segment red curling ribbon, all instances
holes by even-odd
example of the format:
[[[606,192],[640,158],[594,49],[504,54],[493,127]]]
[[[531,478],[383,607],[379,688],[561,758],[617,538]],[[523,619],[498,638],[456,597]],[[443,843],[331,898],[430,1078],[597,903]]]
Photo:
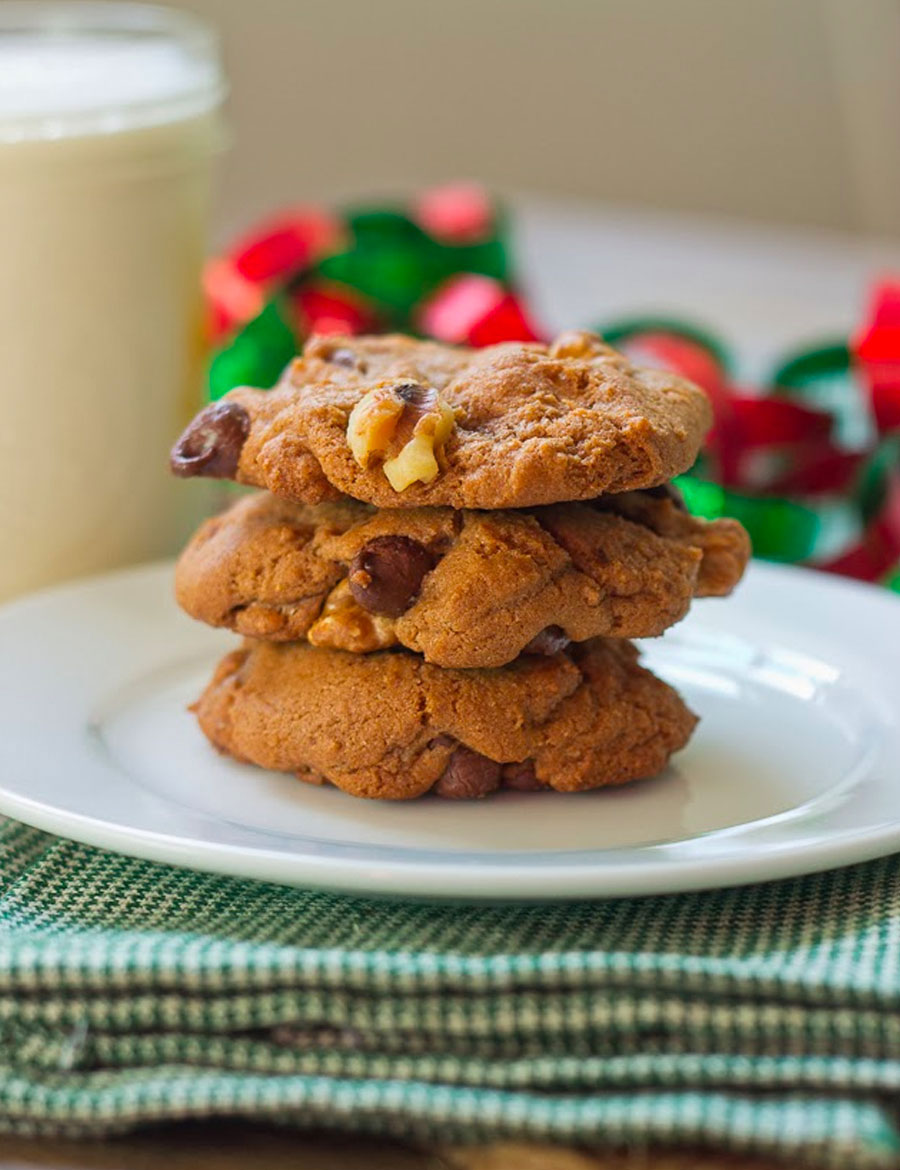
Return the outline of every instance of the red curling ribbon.
[[[715,422],[708,438],[709,449],[721,481],[731,487],[752,486],[754,490],[772,490],[773,483],[790,471],[792,466],[798,469],[815,462],[832,449],[828,442],[833,424],[832,416],[826,412],[783,399],[754,396],[727,389],[714,405]]]
[[[506,341],[540,341],[538,333],[528,318],[520,301],[501,283],[493,278],[472,274],[462,274],[444,283],[421,308],[418,322],[423,333],[450,344],[463,344],[479,347]]]
[[[378,324],[376,314],[363,301],[348,290],[312,285],[302,286],[290,295],[290,301],[299,335],[306,336],[313,334],[358,334],[376,331]]]
[[[782,398],[761,397],[732,393],[730,404],[731,415],[740,434],[742,445],[746,448],[777,446],[804,443],[817,440],[827,440],[832,430],[833,418],[829,413]]]
[[[543,340],[530,320],[523,305],[513,294],[509,293],[490,312],[474,324],[469,335],[469,343],[476,348],[509,341],[533,342]]]
[[[868,524],[859,543],[839,556],[825,563],[818,563],[815,567],[825,571],[871,582],[880,581],[900,562],[900,473],[893,471],[886,478],[884,502],[877,515]]]
[[[414,202],[411,209],[413,218],[424,231],[434,239],[443,243],[460,245],[479,242],[489,238],[494,229],[495,212],[492,202],[486,191],[480,185],[470,182],[457,182],[429,189],[422,193]]]
[[[325,210],[315,207],[300,207],[263,222],[231,249],[229,257],[238,273],[251,283],[264,284],[285,279],[308,265],[321,255],[336,248],[342,234],[340,222],[336,216]]]
[[[881,433],[900,428],[900,278],[886,278],[875,284],[870,296],[867,317],[852,346],[868,390],[876,425]]]
[[[888,382],[883,377],[878,381],[871,382],[869,388],[874,416],[880,433],[884,433],[900,429],[900,378],[895,382]]]
[[[693,340],[684,336],[657,331],[650,331],[629,337],[619,346],[634,363],[654,368],[669,370],[682,376],[702,388],[714,403],[726,394],[726,374],[717,358],[705,347]]]
[[[204,267],[203,283],[208,315],[208,329],[211,340],[219,341],[259,314],[265,305],[265,297],[262,288],[241,275],[230,260],[223,258],[216,258],[208,261]]]
[[[821,495],[844,494],[851,491],[864,459],[863,453],[843,451],[830,445],[806,451],[791,451],[791,467],[770,480],[766,489],[775,495]]]

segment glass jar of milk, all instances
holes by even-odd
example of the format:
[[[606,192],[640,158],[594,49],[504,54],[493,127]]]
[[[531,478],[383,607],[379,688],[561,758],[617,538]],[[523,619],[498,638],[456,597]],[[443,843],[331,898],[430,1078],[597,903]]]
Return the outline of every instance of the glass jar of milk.
[[[0,600],[53,581],[163,554],[177,546],[192,518],[185,514],[184,483],[172,484],[167,473],[167,447],[199,403],[203,331],[200,285],[212,160],[221,143],[220,109],[224,88],[216,44],[206,27],[188,15],[170,9],[115,3],[7,3],[0,4]]]

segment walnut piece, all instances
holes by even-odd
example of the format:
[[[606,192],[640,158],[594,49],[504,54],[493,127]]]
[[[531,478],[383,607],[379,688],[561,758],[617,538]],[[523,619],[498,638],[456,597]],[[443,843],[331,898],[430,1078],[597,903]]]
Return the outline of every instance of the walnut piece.
[[[454,410],[433,390],[411,382],[376,387],[363,397],[352,410],[348,420],[347,437],[351,452],[359,465],[366,469],[376,458],[381,458],[383,471],[394,490],[400,493],[414,482],[431,483],[438,474],[437,452],[448,439],[455,424]]]
[[[307,632],[307,639],[313,646],[344,650],[354,653],[363,654],[391,647],[397,643],[392,619],[368,612],[359,605],[351,593],[349,581],[345,579],[337,584],[327,598],[319,617]]]
[[[567,359],[586,360],[601,356],[610,357],[619,356],[595,334],[582,330],[571,330],[562,333],[555,338],[549,347],[548,353],[550,357],[558,359]]]

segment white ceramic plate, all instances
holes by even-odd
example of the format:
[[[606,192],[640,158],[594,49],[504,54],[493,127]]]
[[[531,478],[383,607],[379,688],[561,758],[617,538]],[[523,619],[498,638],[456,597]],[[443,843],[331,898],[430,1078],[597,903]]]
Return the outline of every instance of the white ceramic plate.
[[[0,811],[51,832],[140,857],[276,882],[373,894],[486,899],[537,899],[648,894],[751,882],[827,868],[900,850],[900,600],[881,591],[800,570],[755,564],[733,599],[699,602],[686,622],[645,646],[646,662],[679,688],[703,719],[694,738],[663,776],[616,790],[576,795],[502,793],[484,802],[454,803],[428,798],[405,804],[364,801],[221,759],[206,743],[186,709],[233,638],[186,619],[171,601],[171,565],[155,565],[88,580],[33,596],[0,610]]]

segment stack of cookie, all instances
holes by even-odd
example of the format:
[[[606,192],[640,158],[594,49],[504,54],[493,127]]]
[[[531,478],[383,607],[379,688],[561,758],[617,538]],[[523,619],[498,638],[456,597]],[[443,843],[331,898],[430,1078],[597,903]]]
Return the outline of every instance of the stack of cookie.
[[[668,480],[692,465],[711,418],[703,392],[671,374],[636,368],[590,333],[567,333],[548,346],[512,343],[472,351],[403,337],[313,338],[274,390],[237,389],[199,414],[172,450],[174,473],[230,478],[261,489],[201,526],[178,562],[176,589],[179,603],[192,617],[243,634],[244,645],[223,660],[194,708],[204,733],[218,749],[240,759],[369,798],[409,799],[429,792],[446,797],[481,797],[497,789],[579,791],[653,775],[688,739],[697,721],[674,690],[640,666],[630,639],[657,635],[685,615],[694,596],[726,595],[741,577],[750,551],[745,531],[733,520],[706,522],[688,515]]]

